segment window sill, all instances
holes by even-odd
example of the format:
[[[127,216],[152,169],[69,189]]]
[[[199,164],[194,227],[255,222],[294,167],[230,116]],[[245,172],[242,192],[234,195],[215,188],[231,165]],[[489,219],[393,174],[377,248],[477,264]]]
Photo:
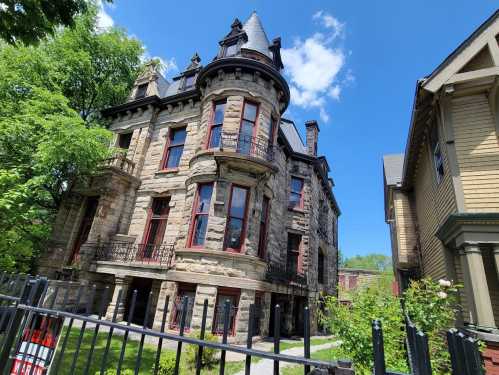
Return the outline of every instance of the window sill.
[[[288,206],[288,211],[299,213],[303,214],[304,213],[304,209],[303,208],[289,207]]]
[[[179,172],[179,168],[171,168],[169,169],[163,169],[159,170],[155,173],[156,175],[169,174],[174,174]]]

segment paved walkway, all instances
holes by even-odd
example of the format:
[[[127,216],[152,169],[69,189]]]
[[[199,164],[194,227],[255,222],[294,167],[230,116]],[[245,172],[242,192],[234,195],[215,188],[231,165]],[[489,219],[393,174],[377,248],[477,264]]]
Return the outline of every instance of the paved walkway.
[[[268,359],[263,359],[256,363],[251,365],[251,374],[272,374],[273,370],[274,362]],[[303,347],[295,347],[280,352],[283,354],[294,356],[303,356]],[[337,342],[328,343],[319,345],[311,346],[310,351],[312,353],[320,350],[329,349],[335,346]],[[293,363],[281,362],[280,364],[280,368],[297,365]],[[244,375],[244,369],[238,373],[235,375]]]

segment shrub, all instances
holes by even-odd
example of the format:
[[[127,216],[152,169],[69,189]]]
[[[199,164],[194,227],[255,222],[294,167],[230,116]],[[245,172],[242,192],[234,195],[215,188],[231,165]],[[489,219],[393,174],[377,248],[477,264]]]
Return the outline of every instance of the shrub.
[[[217,362],[216,354],[217,350],[212,348],[204,347],[202,357],[201,363],[203,367],[209,366]],[[196,366],[197,359],[198,355],[198,345],[187,345],[186,350],[186,360],[189,366],[193,368]],[[205,332],[204,340],[212,342],[218,342],[218,338],[210,332]],[[195,338],[200,338],[200,331],[197,330],[192,332],[189,336]]]
[[[160,375],[173,375],[174,373],[176,358],[176,353],[172,351],[164,351],[160,357],[159,366],[157,374]],[[152,372],[154,373],[154,366],[153,364]]]

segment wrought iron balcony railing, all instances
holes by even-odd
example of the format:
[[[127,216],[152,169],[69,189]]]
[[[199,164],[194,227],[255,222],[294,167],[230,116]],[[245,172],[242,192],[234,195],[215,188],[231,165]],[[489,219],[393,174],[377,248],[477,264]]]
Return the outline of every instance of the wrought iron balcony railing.
[[[237,133],[223,132],[221,136],[221,150],[226,151],[231,151],[240,154],[263,159],[266,161],[270,162],[274,160],[274,146],[269,144],[268,140],[256,137],[242,135]]]
[[[288,283],[294,283],[299,285],[306,286],[308,282],[305,274],[299,273],[295,270],[290,269],[285,266],[278,264],[270,262],[267,266],[266,277],[267,281],[274,282],[290,284]]]
[[[135,163],[128,159],[127,159],[123,153],[116,153],[116,154],[109,158],[105,160],[104,159],[103,165],[109,167],[113,167],[117,168],[122,171],[131,175],[133,175],[135,167]]]
[[[95,259],[102,261],[110,261],[126,263],[156,264],[161,266],[170,267],[172,263],[174,255],[174,245],[170,244],[166,245],[138,244],[119,242],[109,242],[111,243],[99,244],[97,247],[95,254]]]

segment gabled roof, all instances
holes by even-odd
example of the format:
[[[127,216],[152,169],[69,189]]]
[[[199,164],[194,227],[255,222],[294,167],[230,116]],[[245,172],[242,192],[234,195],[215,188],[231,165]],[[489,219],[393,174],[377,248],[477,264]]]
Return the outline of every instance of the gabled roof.
[[[259,17],[255,11],[253,11],[249,18],[244,24],[242,28],[246,33],[248,40],[240,47],[246,49],[254,50],[267,56],[272,59],[272,55],[269,49],[270,43],[264,30],[261,21]]]
[[[492,46],[497,52],[497,47],[496,36],[499,32],[499,22],[495,22],[499,20],[499,10],[497,10],[483,23],[465,40],[427,77],[421,87],[433,93],[437,92],[441,87],[451,76],[457,73],[476,55],[487,45],[489,40],[493,40],[496,44]],[[496,58],[499,59],[496,51]]]

